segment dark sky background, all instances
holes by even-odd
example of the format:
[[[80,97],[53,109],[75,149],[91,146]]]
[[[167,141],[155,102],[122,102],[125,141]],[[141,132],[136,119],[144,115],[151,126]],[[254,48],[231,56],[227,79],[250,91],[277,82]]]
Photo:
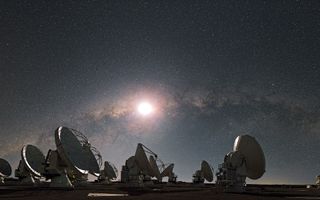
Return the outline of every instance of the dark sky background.
[[[63,125],[78,129],[86,134],[93,145],[101,151],[104,160],[114,162],[119,169],[128,157],[134,154],[137,142],[141,142],[155,151],[166,162],[174,162],[179,180],[191,181],[192,173],[200,167],[201,160],[208,160],[216,170],[225,154],[232,150],[233,142],[237,135],[246,133],[254,136],[260,143],[265,153],[267,164],[265,176],[255,182],[262,183],[313,183],[320,172],[320,16],[320,1],[203,1],[101,1],[97,0],[79,1],[0,1],[0,137],[0,156],[9,160],[15,169],[18,163],[21,147],[28,143],[38,145],[45,154],[49,148],[54,148],[54,131],[57,126]],[[136,112],[137,103],[144,100],[149,101],[155,108],[155,112],[145,118]]]

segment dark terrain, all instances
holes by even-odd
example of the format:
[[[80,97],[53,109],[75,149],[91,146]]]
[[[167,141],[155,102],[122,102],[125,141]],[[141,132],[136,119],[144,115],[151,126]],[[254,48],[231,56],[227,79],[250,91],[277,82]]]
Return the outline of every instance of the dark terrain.
[[[105,185],[93,185],[78,187],[74,189],[70,190],[54,189],[46,187],[7,186],[0,186],[0,199],[29,200],[41,200],[45,199],[52,200],[74,199],[78,200],[87,199],[125,199],[129,200],[134,199],[153,199],[157,200],[168,199],[194,200],[205,199],[246,199],[244,200],[258,199],[320,199],[320,191],[314,187],[308,189],[304,186],[272,185],[263,186],[263,185],[248,186],[246,192],[241,194],[239,193],[225,193],[223,190],[216,187],[212,184],[200,185],[196,185],[181,183],[182,184],[170,185],[160,185],[155,187],[143,188],[139,188],[125,187],[121,184]],[[110,194],[108,195],[121,194],[128,196],[87,196],[90,195],[95,195],[99,193],[103,195]]]

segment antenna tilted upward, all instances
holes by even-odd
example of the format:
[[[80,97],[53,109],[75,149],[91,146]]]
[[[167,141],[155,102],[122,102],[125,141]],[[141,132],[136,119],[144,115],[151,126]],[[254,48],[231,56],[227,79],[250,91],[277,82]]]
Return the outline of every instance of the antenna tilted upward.
[[[45,158],[44,154],[42,153],[40,149],[33,145],[28,144],[23,147],[21,151],[21,160],[18,167],[15,171],[15,176],[19,178],[23,184],[34,184],[39,181],[39,180],[44,172],[44,168]]]
[[[211,167],[207,161],[203,160],[201,163],[201,169],[196,171],[193,175],[193,183],[204,183],[205,180],[209,181],[207,182],[212,182],[213,180],[213,171],[214,171],[212,167]]]
[[[12,169],[8,161],[4,159],[0,158],[0,184],[1,184],[5,183],[5,178],[6,178],[10,176],[12,172]]]
[[[52,187],[73,187],[72,184],[79,182],[87,181],[89,173],[95,176],[100,176],[100,169],[102,162],[101,156],[99,152],[93,147],[91,145],[86,137],[80,132],[73,129],[61,126],[56,129],[55,134],[55,141],[57,149],[56,151],[50,150],[46,159],[47,166],[45,168],[47,176],[51,176],[51,181]]]
[[[162,172],[161,174],[160,171],[159,167],[164,169],[165,165],[161,159],[159,158],[157,154],[144,145],[140,143],[138,143],[135,155],[127,159],[125,164],[122,168],[121,175],[121,181],[124,182],[138,182],[136,183],[151,181],[151,178],[155,177],[157,182],[161,182],[163,177],[164,177]],[[176,177],[172,171],[173,167],[173,164],[171,167],[170,165],[171,173],[169,173],[173,179],[171,180],[175,180]],[[149,159],[148,160],[147,154],[149,155]]]
[[[241,135],[236,138],[234,144],[233,151],[228,153],[225,157],[224,162],[219,167],[219,171],[217,174],[217,184],[225,187],[227,191],[236,192],[242,192],[244,189],[246,176],[251,179],[256,179],[261,178],[265,171],[265,159],[264,154],[260,145],[255,139],[255,138],[249,135]]]

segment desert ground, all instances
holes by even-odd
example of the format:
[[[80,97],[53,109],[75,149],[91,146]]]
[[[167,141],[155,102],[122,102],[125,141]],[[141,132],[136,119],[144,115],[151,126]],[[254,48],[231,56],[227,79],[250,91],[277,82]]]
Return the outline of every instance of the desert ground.
[[[182,184],[172,185],[163,185],[155,187],[141,188],[124,187],[119,184],[113,184],[111,185],[94,185],[77,187],[73,189],[59,189],[44,187],[10,186],[0,186],[0,199],[27,200],[71,200],[98,199],[100,200],[105,199],[144,200],[148,199],[157,200],[171,199],[184,200],[198,200],[202,199],[233,200],[243,199],[248,200],[252,200],[257,199],[262,200],[266,199],[270,200],[277,199],[320,199],[320,193],[316,187],[307,188],[303,186],[296,186],[274,185],[264,186],[260,185],[252,186],[248,186],[244,193],[226,193],[221,189],[209,184],[203,185]]]

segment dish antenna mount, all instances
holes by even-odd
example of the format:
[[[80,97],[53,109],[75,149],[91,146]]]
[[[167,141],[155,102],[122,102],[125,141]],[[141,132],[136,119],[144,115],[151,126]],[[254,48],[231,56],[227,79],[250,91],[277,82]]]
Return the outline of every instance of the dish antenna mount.
[[[43,177],[44,169],[45,157],[43,153],[42,153],[40,149],[33,145],[28,144],[28,145],[23,146],[22,150],[21,151],[21,159],[19,163],[18,167],[15,171],[15,176],[18,177],[22,184],[33,184],[38,183],[40,182],[40,178]]]
[[[112,181],[116,179],[118,175],[118,171],[116,167],[111,162],[105,161],[104,164],[104,168],[105,169],[101,170],[100,175],[98,179],[99,182],[111,183]]]
[[[127,159],[125,164],[122,168],[121,175],[121,181],[124,182],[133,182],[142,183],[147,181],[151,181],[151,177],[155,177],[158,182],[161,182],[163,177],[161,172],[166,166],[163,161],[159,158],[157,154],[155,153],[150,149],[144,145],[140,143],[138,143],[135,155]],[[149,154],[149,160],[148,158],[147,154],[148,156]]]
[[[177,175],[173,172],[174,164],[175,163],[170,163],[172,164],[167,164],[163,171],[161,173],[161,177],[168,177],[168,182],[171,183],[176,183],[177,179]]]
[[[265,172],[265,157],[262,149],[258,142],[255,139],[255,138],[249,135],[241,135],[236,138],[234,144],[233,151],[229,152],[225,157],[223,163],[219,165],[219,170],[216,175],[217,175],[217,179],[216,184],[225,187],[226,191],[237,192],[242,192],[246,184],[245,180],[247,177],[254,180],[262,177]]]
[[[193,175],[193,183],[204,183],[205,180],[209,182],[212,182],[213,180],[213,174],[214,170],[213,169],[209,164],[207,161],[203,160],[201,163],[201,169],[196,171]]]
[[[51,187],[73,187],[73,183],[86,182],[88,179],[88,173],[98,177],[100,174],[100,170],[102,163],[102,157],[98,150],[91,145],[85,135],[78,131],[77,130],[61,126],[56,129],[55,134],[55,141],[57,149],[55,150],[49,150],[46,159],[45,175],[51,179]]]

